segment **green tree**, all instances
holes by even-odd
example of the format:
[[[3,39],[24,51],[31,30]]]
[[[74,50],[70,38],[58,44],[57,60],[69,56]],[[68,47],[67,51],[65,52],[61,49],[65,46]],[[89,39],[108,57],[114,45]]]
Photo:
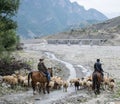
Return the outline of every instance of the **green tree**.
[[[5,51],[11,51],[15,49],[16,47],[16,45],[18,42],[19,41],[17,36],[16,34],[17,24],[13,19],[13,18],[16,14],[18,10],[19,6],[19,2],[21,1],[18,0],[0,0],[0,54],[1,54]]]

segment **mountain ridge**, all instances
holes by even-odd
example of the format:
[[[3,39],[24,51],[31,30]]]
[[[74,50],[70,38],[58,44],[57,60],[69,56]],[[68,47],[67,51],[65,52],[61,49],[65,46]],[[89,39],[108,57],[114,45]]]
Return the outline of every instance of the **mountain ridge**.
[[[81,6],[75,2],[72,3],[68,0],[30,0],[32,1],[26,0],[21,0],[21,4],[19,9],[17,17],[18,27],[18,34],[22,37],[30,38],[42,36],[46,35],[51,34],[57,33],[63,31],[67,28],[72,25],[74,25],[74,26],[82,24],[83,28],[86,24],[92,24],[88,22],[90,21],[88,20],[93,20],[93,23],[99,22],[103,21],[107,19],[107,17],[98,11],[94,9],[84,10],[86,9],[82,6]]]

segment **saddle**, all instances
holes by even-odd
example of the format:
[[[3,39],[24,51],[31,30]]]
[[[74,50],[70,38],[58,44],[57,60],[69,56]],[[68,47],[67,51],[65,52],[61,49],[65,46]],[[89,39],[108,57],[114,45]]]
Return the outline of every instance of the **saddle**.
[[[38,72],[42,73],[43,76],[46,77],[48,82],[50,81],[50,76],[49,76],[45,73],[41,71]]]
[[[44,72],[40,71],[38,72],[42,73],[43,76],[47,77],[47,76]]]
[[[102,73],[103,72],[98,71],[94,71],[93,74],[98,72],[99,73],[100,73],[101,80],[103,83],[104,79]]]

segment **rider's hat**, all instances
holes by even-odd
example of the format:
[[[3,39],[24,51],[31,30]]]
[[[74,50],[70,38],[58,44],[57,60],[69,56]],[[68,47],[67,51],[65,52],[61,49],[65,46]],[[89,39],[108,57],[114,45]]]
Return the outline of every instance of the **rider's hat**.
[[[43,61],[45,59],[42,58],[40,59],[39,60],[39,61]]]

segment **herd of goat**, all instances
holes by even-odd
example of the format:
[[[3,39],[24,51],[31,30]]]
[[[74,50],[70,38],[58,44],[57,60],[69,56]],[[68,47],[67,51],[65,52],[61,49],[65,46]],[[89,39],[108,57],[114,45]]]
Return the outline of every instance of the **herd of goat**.
[[[68,82],[66,79],[66,81],[61,78],[62,77],[57,76],[53,76],[52,78],[51,76],[51,80],[49,84],[50,90],[59,89],[61,89],[62,88],[64,92],[67,92],[68,87],[74,86],[75,88],[75,90],[80,90],[78,89],[84,88],[88,89],[88,91],[92,90],[92,76],[90,76],[83,78],[76,78],[70,79]],[[2,77],[2,83],[6,83],[10,85],[11,85],[12,88],[17,87],[15,86],[19,85],[23,87],[28,87],[28,75],[24,75],[24,76],[20,74],[13,74],[11,75],[7,75]],[[114,91],[115,86],[115,82],[113,78],[105,76],[104,77],[104,81],[102,83],[102,87],[103,85],[104,89],[108,88],[112,91]],[[37,83],[36,86],[36,91],[39,85],[39,83]]]

